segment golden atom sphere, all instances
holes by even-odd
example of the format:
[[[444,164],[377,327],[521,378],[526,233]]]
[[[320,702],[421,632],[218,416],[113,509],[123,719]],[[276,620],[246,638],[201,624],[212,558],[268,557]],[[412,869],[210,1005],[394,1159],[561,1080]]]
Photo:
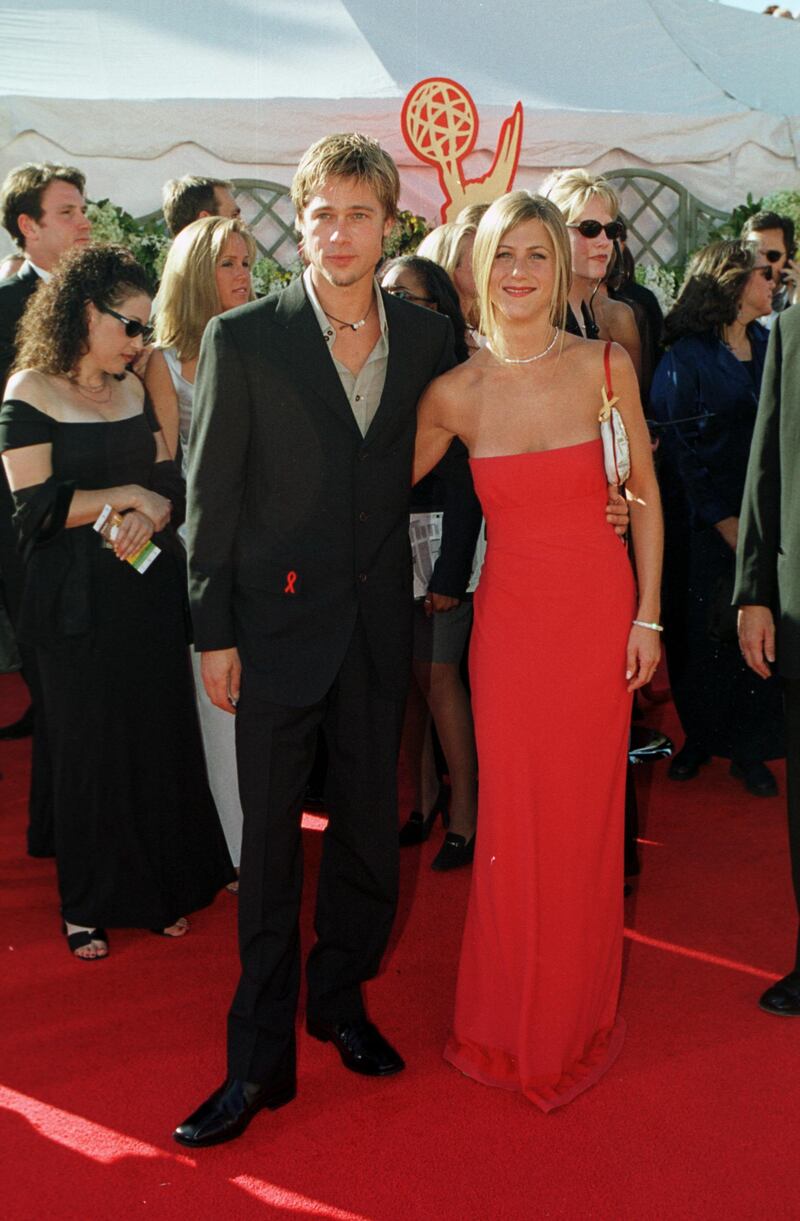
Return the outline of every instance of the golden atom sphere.
[[[437,164],[457,161],[470,152],[476,139],[478,122],[474,104],[468,93],[456,82],[444,78],[424,80],[409,94],[403,109],[403,122],[409,144],[422,159]]]

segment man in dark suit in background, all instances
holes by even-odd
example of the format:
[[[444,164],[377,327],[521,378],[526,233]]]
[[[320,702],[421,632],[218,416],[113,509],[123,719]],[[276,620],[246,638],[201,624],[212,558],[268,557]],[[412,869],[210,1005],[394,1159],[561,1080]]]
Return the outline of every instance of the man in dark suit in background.
[[[767,679],[776,660],[784,684],[787,772],[787,803],[791,865],[796,900],[800,910],[800,304],[776,316],[769,342],[741,512],[737,552],[737,576],[733,602],[739,606],[739,640],[745,660],[756,673]],[[768,1012],[786,1016],[800,1016],[800,937],[799,933],[794,969],[762,995],[759,1006]]]
[[[25,261],[17,274],[0,283],[0,391],[4,386],[15,357],[16,330],[27,304],[41,282],[47,280],[63,254],[74,246],[89,242],[92,228],[86,215],[85,176],[75,168],[43,163],[22,165],[10,171],[3,184],[0,199],[0,222],[24,253]],[[20,720],[0,729],[0,738],[19,738],[34,733],[29,810],[28,851],[35,856],[52,854],[52,820],[49,755],[45,741],[43,717],[34,713],[40,704],[35,653],[21,644],[24,677],[31,693],[32,705]],[[13,501],[0,463],[0,591],[11,623],[15,622],[21,596],[23,574],[12,525]]]
[[[228,1018],[228,1079],[175,1133],[176,1140],[195,1147],[238,1137],[257,1110],[290,1102],[295,1092],[295,1021],[300,971],[298,920],[302,885],[301,809],[319,728],[328,746],[327,802],[330,818],[323,847],[315,919],[317,940],[308,960],[307,1029],[313,1037],[333,1043],[347,1068],[380,1077],[402,1070],[404,1062],[366,1017],[360,985],[376,974],[392,928],[398,881],[396,766],[410,664],[412,596],[408,512],[417,400],[430,380],[454,363],[449,321],[381,292],[373,276],[396,215],[399,181],[395,164],[374,141],[354,133],[322,139],[304,155],[291,190],[308,268],[282,295],[253,303],[212,320],[204,337],[196,387],[189,474],[190,598],[205,684],[213,703],[237,714],[237,753],[244,826],[239,898],[242,974]]]

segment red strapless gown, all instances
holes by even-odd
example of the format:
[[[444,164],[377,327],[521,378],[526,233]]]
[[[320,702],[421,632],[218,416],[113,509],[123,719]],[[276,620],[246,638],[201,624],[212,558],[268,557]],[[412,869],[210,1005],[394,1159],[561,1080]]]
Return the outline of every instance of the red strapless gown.
[[[460,961],[454,1021],[444,1056],[461,1071],[483,1083],[521,1091],[545,1112],[569,1101],[599,1078],[620,1051],[625,1025],[617,1013],[622,950],[624,797],[630,706],[624,677],[627,641],[635,606],[633,578],[625,549],[605,519],[606,486],[600,440],[554,450],[471,460],[471,470],[487,521],[488,552],[475,599],[470,670],[479,762],[479,819],[471,890]]]

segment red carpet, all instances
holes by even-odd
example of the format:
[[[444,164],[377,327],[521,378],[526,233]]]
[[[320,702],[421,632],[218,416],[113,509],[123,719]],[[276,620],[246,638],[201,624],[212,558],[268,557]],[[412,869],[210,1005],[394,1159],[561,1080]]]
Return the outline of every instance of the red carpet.
[[[408,1059],[407,1072],[382,1082],[346,1073],[332,1049],[299,1034],[299,1097],[289,1108],[259,1116],[240,1141],[188,1157],[170,1140],[170,1131],[223,1077],[224,1018],[236,974],[234,943],[235,898],[223,893],[212,908],[195,916],[188,937],[176,943],[139,932],[113,932],[109,960],[97,964],[72,962],[60,937],[53,862],[30,860],[23,851],[29,743],[0,743],[0,848],[3,986],[0,1158],[7,1221],[102,1221],[121,1218],[326,1218],[338,1221],[576,1219],[770,1218],[795,1216],[800,1120],[796,1104],[800,1023],[764,1015],[755,1004],[767,981],[788,971],[794,948],[795,914],[788,873],[782,801],[749,798],[718,761],[686,786],[666,782],[663,764],[656,765],[642,837],[643,873],[627,909],[628,937],[622,1007],[629,1033],[620,1059],[600,1084],[563,1110],[545,1117],[520,1097],[475,1085],[440,1059],[451,1007],[457,951],[468,886],[468,874],[436,875],[427,868],[439,841],[404,852],[401,909],[384,973],[370,988],[371,1014]],[[24,694],[17,678],[0,678],[0,724],[21,712]],[[320,836],[305,834],[309,883],[316,877]],[[647,722],[676,732],[671,706],[648,711]],[[305,904],[305,937],[310,941],[310,904]]]

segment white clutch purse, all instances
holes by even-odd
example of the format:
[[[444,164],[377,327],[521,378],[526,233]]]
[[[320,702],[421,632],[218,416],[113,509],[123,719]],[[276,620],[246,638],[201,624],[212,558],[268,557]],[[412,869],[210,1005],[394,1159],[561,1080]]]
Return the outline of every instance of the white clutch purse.
[[[603,447],[605,472],[608,484],[623,485],[629,477],[631,470],[629,441],[622,417],[615,407],[619,397],[613,394],[610,367],[610,340],[605,344],[604,357],[605,383],[602,388],[603,405],[599,414],[600,433]]]

